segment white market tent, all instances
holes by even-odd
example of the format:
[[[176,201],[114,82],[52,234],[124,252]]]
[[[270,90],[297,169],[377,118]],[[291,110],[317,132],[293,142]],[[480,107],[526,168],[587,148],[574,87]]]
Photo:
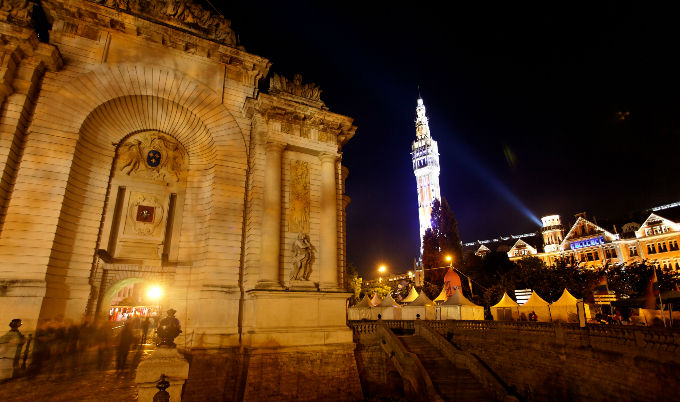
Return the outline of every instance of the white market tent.
[[[435,304],[439,305],[440,304],[446,301],[447,299],[445,285],[442,289],[442,290],[438,296],[434,299]]]
[[[385,320],[402,320],[402,307],[388,294],[382,301],[379,305],[371,309],[371,315],[372,319],[377,320],[380,313],[380,319]]]
[[[438,311],[437,317],[442,320],[484,320],[484,307],[474,304],[464,296],[460,290],[457,290],[449,297],[447,301],[436,307]]]
[[[407,305],[402,307],[402,320],[414,320],[418,319],[425,320],[434,320],[434,302],[428,298],[424,292],[421,292],[416,299]]]
[[[534,291],[533,291],[527,302],[519,306],[518,309],[521,320],[529,320],[529,314],[533,311],[537,316],[537,321],[542,322],[551,322],[550,307],[549,303],[544,300]]]
[[[371,319],[371,310],[372,306],[371,301],[366,295],[360,302],[353,306],[348,309],[348,320],[367,320]]]
[[[373,307],[379,305],[382,301],[382,300],[377,293],[376,293],[370,301]]]
[[[518,309],[519,305],[506,294],[505,292],[500,301],[495,305],[490,307],[491,313],[494,320],[499,321],[511,321],[518,320],[519,316]]]
[[[418,295],[418,294],[414,287],[411,287],[411,289],[407,297],[402,300],[402,303],[408,303],[412,302],[417,299]]]
[[[553,321],[573,323],[578,323],[578,317],[577,304],[578,300],[565,288],[561,297],[556,301],[550,305],[550,311]],[[586,315],[586,319],[590,318],[590,312],[587,304],[584,305]]]

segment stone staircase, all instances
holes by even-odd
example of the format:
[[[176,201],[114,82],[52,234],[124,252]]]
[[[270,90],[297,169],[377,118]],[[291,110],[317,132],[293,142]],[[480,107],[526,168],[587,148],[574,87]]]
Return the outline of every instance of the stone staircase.
[[[444,400],[453,402],[454,401],[492,401],[495,399],[492,394],[487,391],[468,370],[457,368],[433,346],[423,337],[415,335],[400,335],[398,337],[408,351],[417,355],[418,358],[428,373],[438,393]]]

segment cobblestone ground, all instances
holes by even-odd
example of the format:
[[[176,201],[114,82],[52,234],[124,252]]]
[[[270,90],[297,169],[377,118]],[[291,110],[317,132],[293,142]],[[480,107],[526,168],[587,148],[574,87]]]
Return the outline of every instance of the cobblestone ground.
[[[0,384],[0,402],[132,402],[137,401],[137,389],[134,381],[135,369],[139,362],[149,356],[153,349],[152,344],[147,344],[140,348],[131,350],[128,356],[128,365],[126,369],[119,371],[115,371],[115,350],[109,350],[108,357],[114,356],[101,369],[97,367],[97,351],[93,351],[80,357],[77,362],[72,358],[65,358],[47,365],[37,374],[33,376],[27,375]]]

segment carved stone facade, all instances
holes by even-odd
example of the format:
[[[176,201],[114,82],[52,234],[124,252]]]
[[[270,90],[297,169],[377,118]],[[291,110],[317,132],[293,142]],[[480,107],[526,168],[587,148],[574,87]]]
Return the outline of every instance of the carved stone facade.
[[[310,205],[311,201],[310,196],[310,174],[308,162],[295,160],[291,162],[291,167],[290,174],[291,178],[290,193],[289,220],[289,231],[294,232],[299,232],[305,234],[309,233],[310,221]]]
[[[345,225],[341,148],[356,132],[351,118],[331,113],[321,101],[319,87],[280,77],[269,93],[258,93],[259,84],[268,74],[270,62],[239,47],[227,19],[208,12],[192,1],[89,0],[44,0],[39,3],[6,0],[0,1],[0,235],[0,321],[20,317],[28,334],[45,321],[94,319],[106,316],[112,295],[129,283],[160,284],[165,290],[159,304],[163,309],[174,308],[185,332],[175,341],[187,354],[209,349],[228,361],[255,362],[263,352],[269,361],[283,355],[298,363],[287,366],[287,377],[307,378],[302,356],[332,354],[342,363],[342,375],[325,365],[313,369],[330,379],[303,398],[318,399],[351,382],[358,390],[351,331],[346,327],[345,302],[348,295],[343,286]],[[51,24],[48,44],[39,41],[33,27],[33,7],[41,7]],[[261,370],[244,364],[243,384],[234,384],[234,394],[264,396],[247,387],[248,372]],[[337,395],[338,400],[361,399],[353,390]],[[266,393],[269,399],[289,399],[289,395]],[[191,363],[202,364],[198,356]]]

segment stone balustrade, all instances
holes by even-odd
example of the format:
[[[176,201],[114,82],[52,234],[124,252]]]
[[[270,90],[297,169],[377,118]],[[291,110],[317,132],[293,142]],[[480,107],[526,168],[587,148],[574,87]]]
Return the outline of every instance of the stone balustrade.
[[[445,357],[455,366],[470,371],[475,378],[494,396],[496,401],[515,402],[519,400],[510,393],[505,384],[492,372],[473,355],[471,353],[464,351],[452,344],[439,333],[439,329],[445,329],[446,325],[445,321],[435,322],[416,322],[415,327],[415,334],[422,337],[439,350],[441,354]]]
[[[415,399],[438,402],[443,400],[436,390],[429,375],[416,355],[407,350],[399,339],[387,325],[383,324],[376,325],[376,334],[379,338],[382,347],[391,359],[404,382],[404,389],[406,396],[410,399]]]

